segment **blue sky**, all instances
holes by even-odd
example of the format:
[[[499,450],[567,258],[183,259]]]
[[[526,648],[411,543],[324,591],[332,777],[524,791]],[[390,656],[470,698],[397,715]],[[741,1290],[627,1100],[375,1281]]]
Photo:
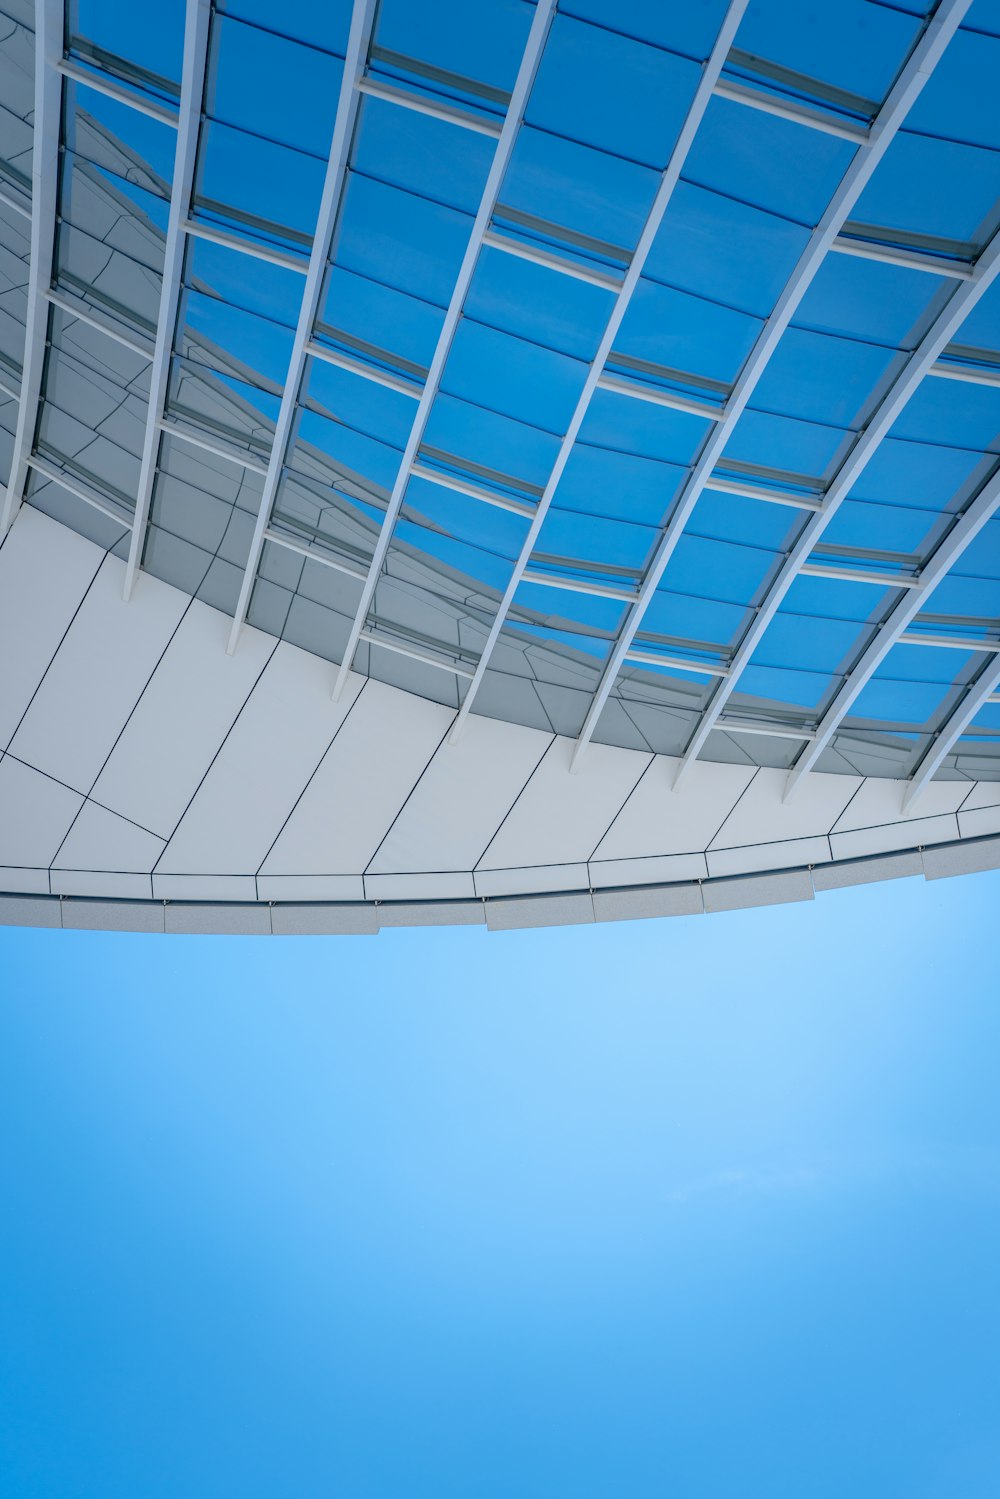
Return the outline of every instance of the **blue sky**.
[[[995,927],[1000,874],[929,883],[911,880],[822,896],[815,903],[706,918],[497,935],[462,929],[325,940],[154,938],[8,930],[0,934],[0,1194],[0,1465],[10,1499],[308,1496],[644,1496],[993,1498],[1000,1469],[1000,1115]]]

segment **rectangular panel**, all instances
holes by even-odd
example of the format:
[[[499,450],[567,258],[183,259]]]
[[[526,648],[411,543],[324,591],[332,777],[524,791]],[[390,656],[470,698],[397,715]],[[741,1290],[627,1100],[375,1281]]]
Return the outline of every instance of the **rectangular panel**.
[[[130,604],[122,602],[123,564],[110,556],[103,564],[11,744],[12,752],[78,790],[88,792],[136,703],[189,602],[183,595],[148,577]]]

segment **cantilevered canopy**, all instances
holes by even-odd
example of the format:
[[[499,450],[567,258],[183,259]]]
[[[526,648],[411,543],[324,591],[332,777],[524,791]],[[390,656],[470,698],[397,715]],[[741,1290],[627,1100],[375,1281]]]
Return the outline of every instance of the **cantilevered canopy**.
[[[701,762],[787,772],[782,794],[799,796],[815,773],[909,782],[908,806],[934,777],[971,782],[1000,778],[1000,124],[993,106],[1000,28],[987,0],[853,0],[817,9],[782,0],[659,6],[640,0],[288,0],[174,0],[150,10],[121,0],[4,0],[0,28],[0,473],[4,533],[25,508],[44,512],[122,560],[124,598],[136,598],[144,572],[224,614],[229,655],[247,652],[247,627],[321,659],[336,703],[365,676],[446,709],[448,744],[459,747],[473,720],[499,721],[567,741],[578,772],[598,746],[668,758],[679,790]]]

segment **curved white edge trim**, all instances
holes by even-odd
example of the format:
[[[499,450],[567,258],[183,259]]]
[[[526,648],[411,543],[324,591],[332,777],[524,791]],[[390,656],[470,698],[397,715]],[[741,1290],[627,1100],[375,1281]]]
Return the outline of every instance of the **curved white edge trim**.
[[[666,884],[641,884],[455,900],[322,902],[172,901],[77,897],[15,892],[0,894],[0,925],[57,929],[205,935],[374,935],[383,928],[452,925],[484,925],[491,931],[720,912],[813,899],[815,893],[883,880],[922,875],[928,879],[1000,869],[1000,836],[986,836],[809,866]]]

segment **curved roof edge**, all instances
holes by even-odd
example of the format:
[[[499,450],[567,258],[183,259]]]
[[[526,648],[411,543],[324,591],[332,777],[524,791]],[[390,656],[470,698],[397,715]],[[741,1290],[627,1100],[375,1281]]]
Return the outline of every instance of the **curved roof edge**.
[[[28,506],[0,545],[0,865],[4,920],[47,925],[204,932],[374,931],[385,925],[481,922],[494,928],[712,911],[812,897],[816,890],[907,874],[936,875],[1000,865],[1000,782],[979,780],[974,741],[908,801],[906,783],[873,776],[812,772],[790,788],[787,771],[733,760],[695,763],[678,790],[675,757],[595,744],[574,771],[570,736],[472,715],[453,744],[455,709],[354,674],[335,703],[331,663],[249,628],[229,656],[227,617],[145,573],[131,601],[122,601],[124,561]]]
[[[204,902],[133,900],[57,895],[0,894],[0,924],[57,929],[182,934],[281,936],[334,935],[375,935],[384,928],[451,925],[484,925],[491,931],[711,913],[807,900],[828,890],[918,875],[931,879],[1000,868],[1000,837],[973,838],[818,866],[670,884],[624,886],[463,900],[328,902]]]

